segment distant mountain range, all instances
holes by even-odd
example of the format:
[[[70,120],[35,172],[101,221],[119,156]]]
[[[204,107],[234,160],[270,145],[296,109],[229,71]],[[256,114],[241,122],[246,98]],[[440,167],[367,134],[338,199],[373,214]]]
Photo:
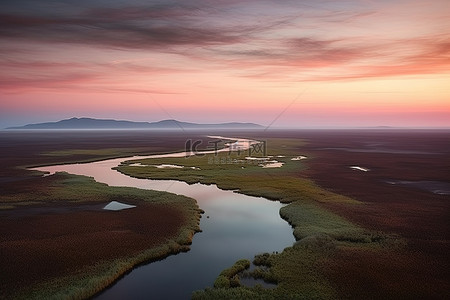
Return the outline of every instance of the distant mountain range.
[[[234,122],[214,124],[203,124],[184,122],[171,119],[154,122],[137,122],[120,120],[106,119],[82,118],[78,118],[74,117],[74,118],[67,119],[55,122],[51,122],[23,125],[25,126],[11,127],[5,129],[9,129],[55,129],[263,129],[263,126],[253,123],[246,123]]]

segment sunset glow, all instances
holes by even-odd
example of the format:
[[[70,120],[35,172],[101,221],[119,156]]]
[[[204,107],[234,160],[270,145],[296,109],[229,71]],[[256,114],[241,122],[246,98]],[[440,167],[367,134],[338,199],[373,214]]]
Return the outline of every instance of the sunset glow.
[[[45,1],[10,0],[0,3],[0,128],[36,122],[54,121],[76,116],[147,121],[170,119],[201,123],[236,121],[295,128],[373,126],[430,127],[450,127],[450,2],[446,0],[424,1],[415,0],[381,1],[360,0],[340,1],[215,1],[203,0],[181,1]]]

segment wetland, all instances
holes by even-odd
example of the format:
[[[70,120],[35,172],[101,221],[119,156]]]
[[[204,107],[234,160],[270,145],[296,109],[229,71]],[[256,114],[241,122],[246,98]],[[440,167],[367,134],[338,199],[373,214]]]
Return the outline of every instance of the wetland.
[[[211,299],[264,297],[273,299],[288,295],[292,298],[405,298],[424,297],[445,298],[448,294],[448,194],[434,193],[418,186],[386,183],[393,180],[412,182],[439,183],[439,190],[448,183],[449,152],[448,131],[359,131],[305,131],[190,133],[126,132],[2,132],[1,206],[0,219],[3,228],[0,243],[2,254],[2,298],[38,298],[61,295],[77,298],[95,297],[107,299],[124,296],[136,289],[134,296],[164,298],[169,291],[165,288],[144,288],[155,279],[169,280],[186,289],[173,298]],[[176,156],[183,151],[186,139],[212,139],[227,136],[266,141],[268,149],[263,158],[275,157],[282,165],[276,168],[263,168],[244,151],[205,152],[188,158]],[[74,168],[42,178],[42,173],[28,168],[51,165],[55,171],[59,168]],[[115,211],[102,210],[113,201],[137,207]],[[182,270],[204,268],[204,279],[195,278]],[[274,220],[265,225],[253,225],[267,213]],[[226,194],[223,201],[214,198],[212,188]],[[93,167],[90,174],[80,174],[86,161]],[[200,260],[186,259],[186,269],[181,268],[183,257],[201,256]],[[238,218],[228,228],[222,224],[231,216]],[[126,188],[125,179],[142,183]],[[229,234],[241,239],[233,243],[226,238]],[[176,165],[184,168],[156,168],[162,165]],[[209,206],[222,206],[222,214]],[[354,165],[371,171],[352,170]],[[196,280],[203,283],[186,287]],[[102,176],[111,181],[104,185]],[[233,253],[235,243],[241,248]],[[198,190],[190,195],[186,190]],[[207,251],[212,244],[214,251]]]

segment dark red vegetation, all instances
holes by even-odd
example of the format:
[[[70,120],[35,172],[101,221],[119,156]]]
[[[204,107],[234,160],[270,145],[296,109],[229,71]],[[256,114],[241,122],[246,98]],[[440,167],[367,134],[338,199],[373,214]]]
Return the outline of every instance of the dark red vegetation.
[[[181,228],[186,222],[184,213],[171,205],[154,204],[134,199],[115,197],[114,200],[136,205],[137,208],[119,211],[106,211],[102,209],[109,201],[106,195],[102,201],[88,199],[79,203],[70,203],[63,200],[20,205],[13,209],[0,210],[0,298],[8,298],[24,288],[63,276],[75,275],[100,262],[130,257],[150,248],[163,244],[169,239],[176,236]],[[0,191],[2,196],[14,198],[18,195],[26,194],[26,201],[33,201],[33,195],[41,194],[48,188],[55,176],[43,178],[32,174],[23,167],[27,166],[100,159],[103,157],[92,154],[61,156],[42,155],[49,151],[78,149],[93,150],[113,148],[120,149],[126,154],[178,151],[183,149],[185,138],[182,134],[174,134],[167,137],[163,134],[154,132],[85,132],[0,132]],[[80,194],[80,199],[85,196]]]
[[[359,247],[341,249],[323,265],[323,272],[330,280],[342,298],[366,299],[371,298],[448,298],[450,289],[449,257],[450,249],[450,196],[436,194],[431,191],[412,186],[392,185],[386,181],[430,181],[450,184],[450,131],[367,130],[349,131],[312,130],[308,131],[277,131],[219,134],[234,136],[253,137],[257,139],[274,137],[306,139],[307,145],[298,147],[298,154],[308,155],[307,169],[300,169],[296,175],[310,178],[322,187],[361,201],[363,205],[335,204],[322,204],[332,211],[368,229],[397,234],[406,241],[406,248],[394,249],[371,249],[363,250]],[[40,277],[39,268],[56,276],[103,258],[119,257],[160,242],[156,236],[173,234],[182,221],[176,212],[153,207],[149,204],[142,210],[131,209],[118,212],[75,209],[53,213],[0,218],[1,238],[4,244],[0,250],[0,281],[3,286],[18,286],[32,282]],[[19,135],[11,133],[0,135],[0,189],[2,193],[18,193],[27,185],[32,187],[37,178],[31,179],[26,171],[15,166],[46,164],[85,159],[96,159],[95,155],[75,155],[67,157],[41,156],[41,152],[69,149],[96,149],[137,147],[133,153],[165,152],[183,150],[186,138],[204,138],[205,134],[127,133],[105,133],[36,134],[30,133]],[[350,169],[350,165],[371,169],[367,172]],[[173,223],[167,224],[169,218]]]
[[[179,151],[184,150],[186,138],[197,139],[206,137],[195,132],[187,133],[180,131],[169,132],[147,131],[13,131],[0,131],[0,183],[24,179],[29,176],[28,172],[22,168],[16,167],[76,162],[87,160],[95,160],[109,158],[103,154],[76,154],[60,156],[54,155],[45,155],[49,152],[69,150],[98,150],[114,148],[117,153],[124,153],[118,156],[141,155]]]
[[[2,270],[0,274],[0,284],[1,290],[22,288],[46,279],[51,279],[76,273],[103,260],[119,259],[133,256],[140,252],[163,243],[168,239],[176,235],[184,222],[183,214],[170,206],[139,202],[137,208],[118,211],[105,211],[102,204],[90,205],[82,204],[66,206],[67,204],[52,204],[50,213],[45,213],[46,207],[31,207],[15,209],[6,216],[0,217],[0,227],[2,231],[0,238],[0,265]]]
[[[449,296],[450,286],[450,266],[449,262],[450,244],[450,195],[435,194],[431,190],[421,189],[417,187],[386,183],[391,180],[404,181],[430,181],[443,183],[448,187],[450,183],[450,131],[421,131],[363,130],[359,131],[317,131],[285,133],[281,136],[303,138],[308,140],[308,145],[299,148],[300,154],[308,154],[307,169],[299,172],[298,176],[307,176],[324,188],[362,201],[364,205],[326,204],[327,208],[368,229],[397,234],[406,240],[406,249],[395,251],[382,251],[347,249],[340,251],[324,270],[344,298],[392,298],[407,297],[412,299],[421,298],[445,298]],[[367,172],[351,169],[350,165],[371,169]]]
[[[354,221],[366,227],[400,234],[409,239],[414,248],[417,241],[424,246],[431,240],[440,244],[449,239],[450,205],[450,195],[441,195],[417,187],[388,184],[391,180],[410,181],[429,181],[442,182],[450,185],[450,133],[442,132],[375,132],[364,135],[352,133],[310,137],[310,143],[305,148],[313,157],[308,163],[308,169],[305,174],[326,189],[363,201],[367,205],[351,206],[334,205],[330,207]],[[350,166],[359,166],[371,170],[367,172],[351,169]],[[338,150],[326,148],[343,148]]]

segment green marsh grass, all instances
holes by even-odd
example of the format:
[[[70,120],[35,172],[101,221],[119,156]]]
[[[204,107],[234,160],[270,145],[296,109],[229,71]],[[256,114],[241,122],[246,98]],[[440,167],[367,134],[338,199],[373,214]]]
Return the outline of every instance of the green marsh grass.
[[[250,267],[250,261],[245,259],[243,259],[238,261],[231,267],[222,271],[216,280],[215,279],[214,286],[216,288],[224,288],[239,287],[240,285],[239,278],[238,274],[242,272]]]
[[[321,271],[337,250],[347,247],[370,247],[374,249],[387,247],[400,238],[369,231],[324,208],[322,203],[333,203],[350,206],[363,204],[357,200],[322,189],[310,180],[297,175],[306,168],[308,160],[292,161],[291,158],[305,154],[299,151],[306,141],[283,139],[269,139],[268,144],[268,155],[282,155],[286,157],[272,157],[285,164],[280,168],[262,168],[252,161],[244,159],[247,153],[223,153],[193,156],[186,158],[167,158],[136,160],[125,162],[116,169],[131,177],[180,180],[189,183],[215,184],[222,189],[235,190],[240,193],[276,200],[288,204],[280,209],[280,216],[292,225],[297,242],[280,253],[265,255],[266,267],[254,273],[254,277],[261,277],[268,281],[277,282],[277,287],[273,289],[265,289],[259,286],[253,287],[244,287],[237,284],[232,285],[230,277],[220,274],[213,287],[193,293],[193,299],[226,299],[243,298],[272,299],[331,299],[339,297],[332,284]],[[158,168],[154,165],[172,164],[186,167],[182,169]],[[140,162],[143,166],[131,166],[131,164]]]

